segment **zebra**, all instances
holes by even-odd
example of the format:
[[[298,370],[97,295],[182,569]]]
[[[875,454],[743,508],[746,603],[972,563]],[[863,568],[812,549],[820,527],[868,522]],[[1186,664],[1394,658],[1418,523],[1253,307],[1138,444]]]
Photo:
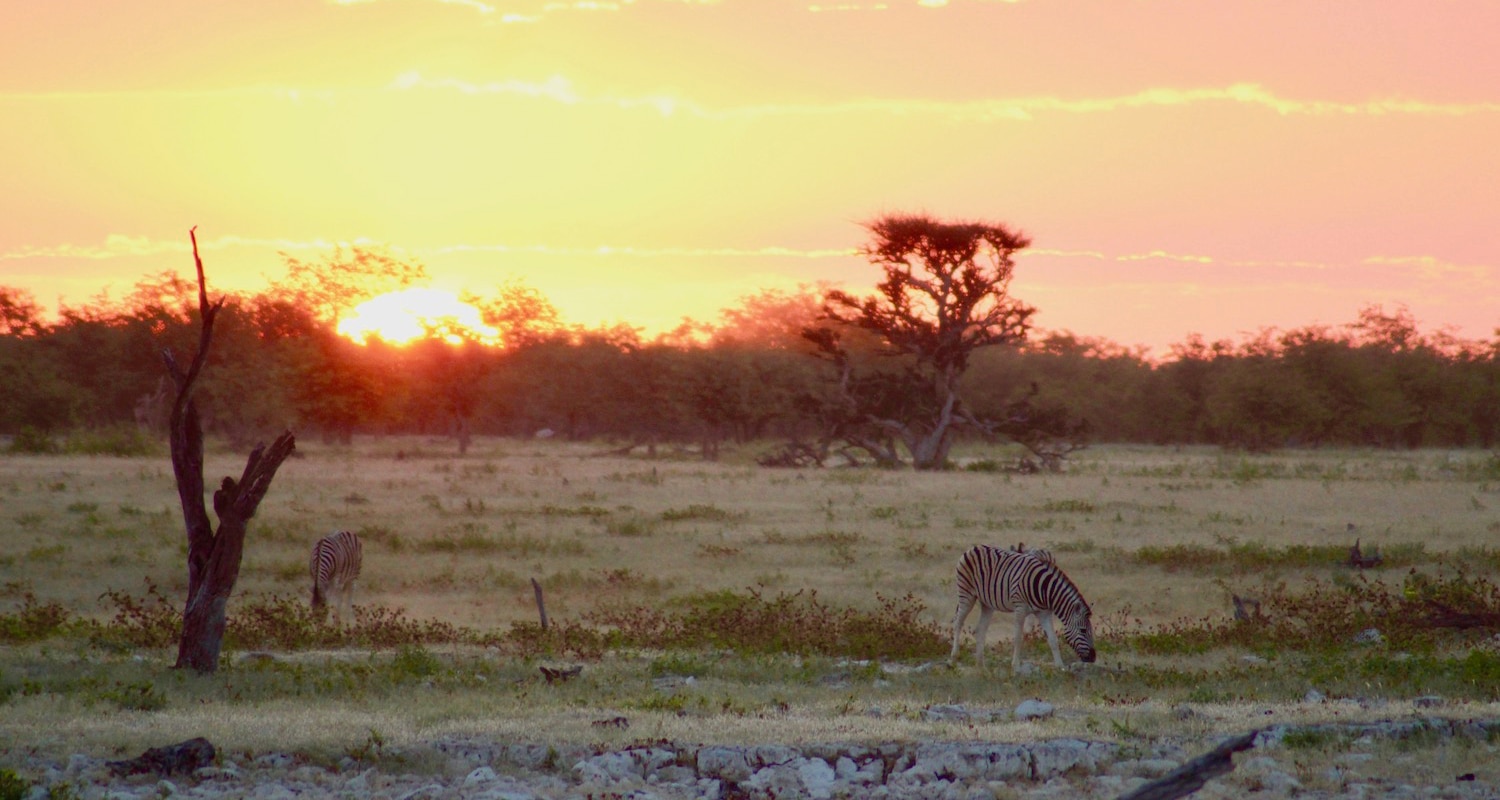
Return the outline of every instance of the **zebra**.
[[[341,624],[352,615],[353,584],[360,574],[362,563],[362,544],[357,534],[343,529],[319,540],[313,547],[309,566],[312,583],[311,608],[319,614],[325,606],[332,605],[337,618]]]
[[[1019,670],[1025,621],[1028,616],[1035,616],[1046,634],[1056,665],[1061,667],[1063,663],[1053,625],[1053,617],[1062,621],[1064,638],[1083,662],[1092,663],[1096,658],[1091,620],[1091,609],[1076,586],[1057,565],[1051,553],[1045,550],[1015,551],[980,544],[966,552],[957,565],[958,600],[955,615],[950,664],[957,660],[963,623],[976,603],[981,607],[976,629],[978,665],[983,668],[987,631],[993,610],[1016,613],[1013,668]]]
[[[1054,555],[1050,551],[1045,549],[1035,548],[1028,550],[1023,543],[1019,543],[1011,550],[1013,552],[1025,555],[1040,560],[1049,565],[1056,566],[1056,560]]]

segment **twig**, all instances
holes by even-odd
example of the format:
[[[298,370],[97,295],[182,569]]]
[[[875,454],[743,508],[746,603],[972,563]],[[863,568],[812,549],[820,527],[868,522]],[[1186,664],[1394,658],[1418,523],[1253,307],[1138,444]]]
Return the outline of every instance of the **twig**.
[[[549,628],[549,622],[545,607],[542,588],[539,582],[533,577],[531,582],[534,592],[535,600],[539,613],[541,629],[545,631]]]

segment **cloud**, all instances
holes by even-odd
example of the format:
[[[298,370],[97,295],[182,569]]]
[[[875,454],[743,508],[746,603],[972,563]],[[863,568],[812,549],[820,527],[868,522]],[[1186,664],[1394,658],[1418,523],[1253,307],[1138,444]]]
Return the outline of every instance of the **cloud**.
[[[426,2],[468,8],[487,18],[504,23],[533,23],[541,21],[547,15],[570,12],[617,12],[640,4],[640,0],[582,0],[535,2],[529,4],[529,11],[512,11],[501,13],[495,5],[477,0],[422,0]],[[388,2],[392,0],[327,0],[334,5],[345,6],[369,5],[379,2]],[[658,0],[675,5],[716,5],[722,0]],[[523,5],[511,1],[510,6]]]
[[[1166,262],[1243,270],[1279,270],[1297,272],[1320,272],[1345,271],[1373,267],[1385,267],[1408,278],[1433,282],[1469,281],[1474,285],[1492,285],[1500,272],[1500,267],[1480,264],[1459,264],[1429,255],[1395,256],[1370,256],[1355,262],[1332,263],[1308,260],[1293,260],[1223,259],[1208,255],[1185,255],[1157,249],[1144,252],[1111,254],[1096,250],[1037,249],[1024,250],[1023,256],[1086,260],[1117,263]]]
[[[636,257],[773,258],[807,259],[845,258],[857,254],[856,248],[799,249],[776,246],[744,248],[639,247],[627,245],[603,245],[592,247],[566,247],[541,244],[453,244],[411,248],[390,248],[394,251],[427,257],[455,253],[486,253],[605,257],[614,256]],[[191,246],[185,235],[181,241],[111,233],[99,244],[22,245],[0,253],[0,260],[74,259],[79,260],[104,260],[191,252]],[[351,241],[274,239],[228,235],[210,239],[200,239],[200,249],[206,251],[245,248],[281,251],[315,251],[354,246],[386,246],[381,242],[363,237]]]
[[[708,119],[736,119],[782,116],[823,116],[858,114],[943,116],[965,120],[1029,120],[1040,114],[1098,114],[1124,110],[1183,107],[1210,104],[1230,104],[1264,109],[1285,116],[1367,115],[1465,116],[1500,112],[1500,102],[1436,103],[1402,99],[1383,99],[1352,103],[1326,100],[1298,100],[1281,97],[1257,83],[1243,83],[1217,88],[1149,88],[1131,94],[1094,98],[1031,97],[978,99],[963,101],[935,101],[908,99],[865,99],[819,104],[767,104],[714,109],[687,99],[664,95],[625,97],[604,95],[590,96],[559,75],[540,82],[512,79],[495,82],[472,82],[450,77],[432,78],[413,71],[399,76],[390,86],[397,90],[448,90],[470,95],[508,95],[550,100],[571,105],[604,105],[627,109],[647,109],[668,116],[679,112]]]
[[[0,260],[34,260],[49,259],[102,260],[118,258],[129,258],[191,252],[191,245],[186,235],[180,240],[154,239],[150,237],[119,234],[110,234],[99,244],[22,245],[0,253]],[[208,251],[242,248],[282,250],[329,250],[341,246],[374,246],[380,244],[374,240],[362,238],[350,242],[319,239],[308,241],[246,237],[231,235],[199,240],[200,250]]]
[[[844,258],[857,255],[857,248],[798,249],[776,246],[753,248],[719,248],[645,247],[603,245],[595,247],[559,247],[547,245],[521,245],[489,244],[485,245],[448,245],[420,250],[425,254],[440,254],[462,252],[518,253],[574,257],[578,256],[679,257],[730,258],[762,258],[766,257],[804,259]]]
[[[1497,275],[1496,267],[1483,265],[1461,265],[1429,255],[1396,257],[1382,256],[1366,258],[1362,263],[1366,265],[1381,266],[1410,267],[1421,277],[1431,280],[1445,280],[1455,278],[1465,278],[1476,281],[1485,281],[1490,280]]]

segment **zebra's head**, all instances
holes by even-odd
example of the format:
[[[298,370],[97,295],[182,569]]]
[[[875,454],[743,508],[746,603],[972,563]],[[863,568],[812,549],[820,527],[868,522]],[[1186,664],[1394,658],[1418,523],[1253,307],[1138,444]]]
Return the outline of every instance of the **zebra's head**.
[[[1063,638],[1075,652],[1083,663],[1093,663],[1096,659],[1090,607],[1085,603],[1080,602],[1059,617],[1063,623]]]

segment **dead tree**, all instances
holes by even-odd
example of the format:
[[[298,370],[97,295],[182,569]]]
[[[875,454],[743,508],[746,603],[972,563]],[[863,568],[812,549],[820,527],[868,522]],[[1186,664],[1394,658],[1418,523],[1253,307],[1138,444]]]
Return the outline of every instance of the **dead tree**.
[[[1255,598],[1243,597],[1236,594],[1232,594],[1235,621],[1241,623],[1261,623],[1266,620],[1261,608],[1261,601]]]
[[[188,589],[176,668],[190,668],[201,673],[216,672],[224,634],[227,605],[238,576],[247,526],[281,464],[295,448],[292,432],[283,432],[268,449],[262,443],[253,450],[238,481],[226,475],[213,495],[213,507],[220,524],[215,532],[204,505],[204,441],[200,416],[192,395],[193,386],[207,360],[215,320],[226,300],[209,303],[203,266],[199,256],[194,227],[190,232],[199,288],[200,334],[197,352],[186,370],[181,367],[169,347],[161,354],[177,390],[169,419],[171,457],[188,539]]]

